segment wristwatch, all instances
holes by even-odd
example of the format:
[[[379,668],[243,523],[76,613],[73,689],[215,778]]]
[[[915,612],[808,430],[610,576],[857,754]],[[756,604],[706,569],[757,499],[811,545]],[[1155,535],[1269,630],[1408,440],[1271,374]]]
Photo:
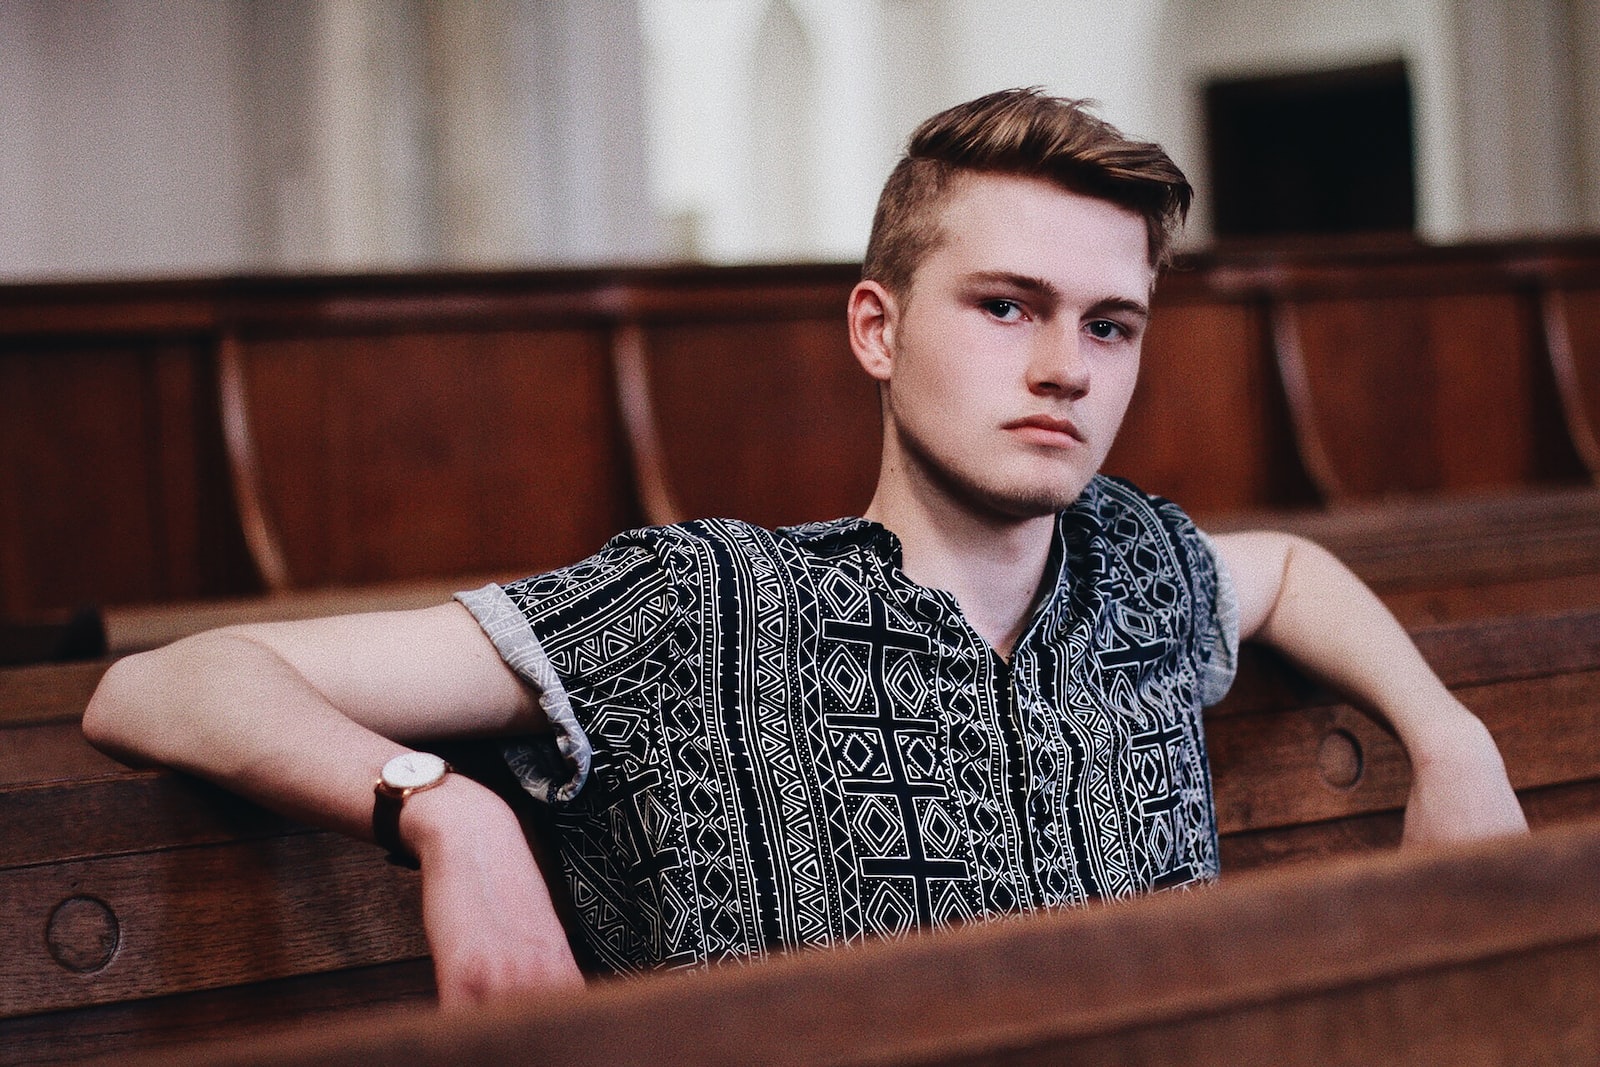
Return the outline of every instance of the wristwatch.
[[[399,819],[404,801],[413,794],[438,786],[452,769],[444,759],[431,753],[412,751],[395,756],[384,765],[374,787],[375,796],[372,823],[374,838],[379,845],[387,850],[390,862],[416,870],[421,865],[400,840]]]

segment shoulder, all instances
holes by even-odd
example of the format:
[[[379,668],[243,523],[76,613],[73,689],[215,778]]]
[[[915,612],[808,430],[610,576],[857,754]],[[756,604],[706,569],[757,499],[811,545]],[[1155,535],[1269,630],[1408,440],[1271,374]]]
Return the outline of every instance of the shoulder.
[[[773,530],[738,519],[714,518],[635,528],[616,535],[591,556],[570,565],[523,579],[505,587],[515,601],[551,603],[598,597],[605,599],[650,593],[675,597],[708,590],[721,578],[738,571],[764,577],[784,572],[800,575],[818,562],[849,550],[865,520],[835,520]]]
[[[1209,599],[1217,580],[1216,551],[1211,541],[1176,502],[1144,491],[1127,479],[1099,474],[1089,483],[1080,499],[1062,515],[1069,534],[1074,523],[1085,528],[1087,533],[1114,555],[1131,562],[1140,571],[1175,569],[1178,576],[1205,592]]]
[[[863,540],[884,532],[878,525],[859,519],[839,519],[771,529],[738,519],[712,518],[630,530],[613,538],[596,557],[628,561],[646,561],[675,584],[702,584],[733,572],[747,572],[761,579],[786,574],[799,581],[807,573],[860,550]]]
[[[769,529],[743,520],[726,518],[694,519],[671,525],[646,527],[620,534],[606,545],[608,550],[635,548],[651,550],[659,554],[686,553],[696,554],[785,555],[829,556],[853,549],[882,529],[875,524],[861,518],[840,518]]]
[[[1201,703],[1208,705],[1220,700],[1231,683],[1238,655],[1238,610],[1231,580],[1214,544],[1178,505],[1164,498],[1148,494],[1127,480],[1099,475],[1085,491],[1084,505],[1094,517],[1108,569],[1120,579],[1111,584],[1176,621],[1196,659]]]
[[[1183,536],[1196,529],[1194,522],[1180,506],[1171,500],[1146,492],[1127,479],[1111,475],[1097,474],[1085,488],[1078,501],[1068,509],[1067,514],[1079,513],[1109,536],[1137,536],[1144,533],[1162,532],[1168,535]]]
[[[771,554],[782,539],[777,532],[742,520],[725,518],[692,519],[674,524],[643,527],[621,533],[608,542],[601,553],[649,554],[668,566],[692,559],[709,558],[732,558]]]

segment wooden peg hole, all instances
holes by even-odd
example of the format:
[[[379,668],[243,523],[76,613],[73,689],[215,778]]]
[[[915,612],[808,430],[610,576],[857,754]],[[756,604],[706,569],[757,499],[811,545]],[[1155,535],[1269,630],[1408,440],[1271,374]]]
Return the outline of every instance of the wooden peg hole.
[[[65,969],[80,974],[94,973],[106,967],[115,956],[120,942],[120,925],[112,909],[100,899],[82,895],[66,898],[53,909],[46,926],[46,943],[53,958]]]
[[[1364,757],[1360,742],[1354,735],[1344,729],[1333,729],[1322,741],[1318,755],[1318,767],[1325,781],[1332,787],[1342,790],[1351,789],[1360,782],[1364,768]]]

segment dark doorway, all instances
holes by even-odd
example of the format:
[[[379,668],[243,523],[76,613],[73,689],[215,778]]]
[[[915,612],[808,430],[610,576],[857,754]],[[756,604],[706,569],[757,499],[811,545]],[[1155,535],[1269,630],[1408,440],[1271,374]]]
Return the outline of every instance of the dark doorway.
[[[1331,71],[1211,83],[1205,91],[1215,229],[1218,238],[1308,234],[1411,232],[1415,222],[1415,188],[1411,93],[1404,63],[1395,62]]]

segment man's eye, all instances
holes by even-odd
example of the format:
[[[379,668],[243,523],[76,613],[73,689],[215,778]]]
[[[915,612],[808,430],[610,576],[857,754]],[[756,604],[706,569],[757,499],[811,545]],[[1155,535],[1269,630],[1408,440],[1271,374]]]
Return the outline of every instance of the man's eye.
[[[994,299],[981,302],[981,306],[992,316],[1003,321],[1014,321],[1022,317],[1022,309],[1017,303],[1006,299]]]
[[[1091,335],[1100,340],[1119,340],[1128,337],[1128,331],[1118,323],[1108,320],[1101,319],[1092,321],[1086,324],[1086,328]]]

